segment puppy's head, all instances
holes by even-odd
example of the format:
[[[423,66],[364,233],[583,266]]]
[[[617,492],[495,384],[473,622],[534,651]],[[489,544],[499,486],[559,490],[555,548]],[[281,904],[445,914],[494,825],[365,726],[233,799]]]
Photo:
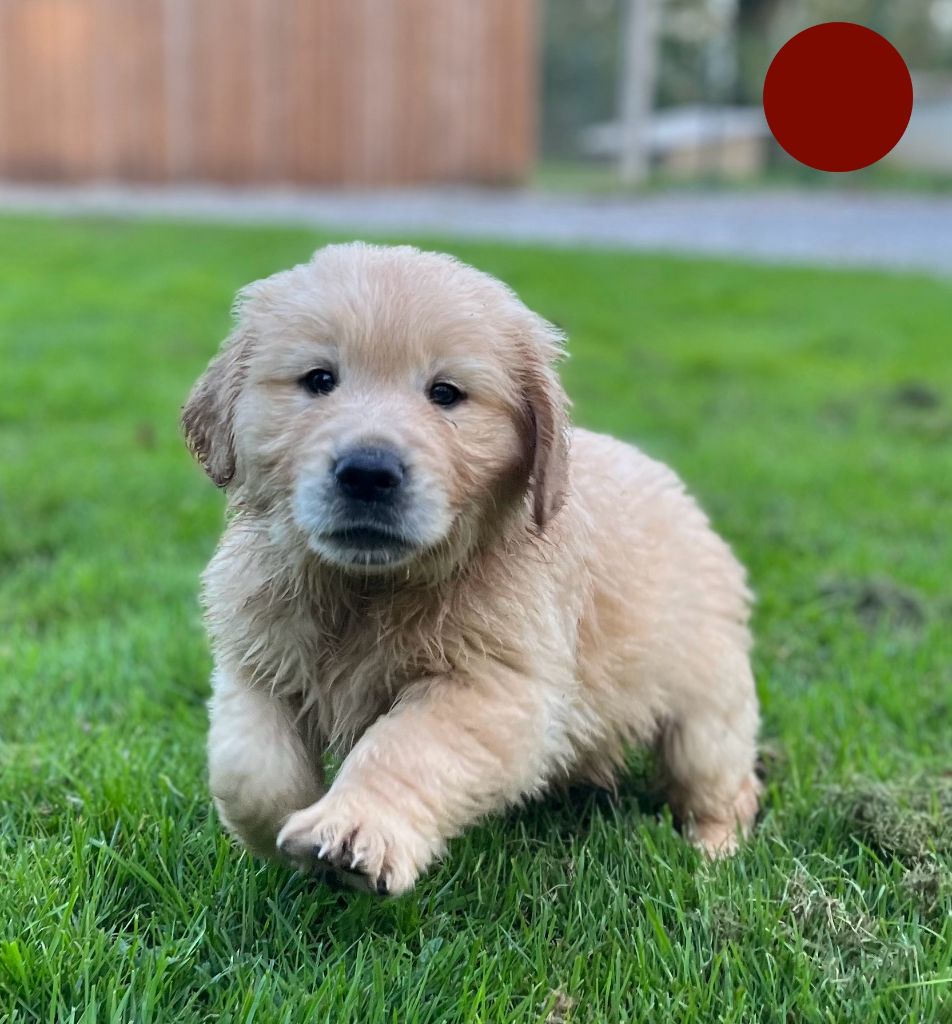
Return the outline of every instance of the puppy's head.
[[[249,286],[239,294],[236,328],[195,386],[182,413],[187,442],[215,484],[229,489],[235,503],[284,527],[325,561],[347,569],[379,572],[430,557],[459,562],[492,524],[523,506],[542,530],[561,507],[567,472],[566,399],[553,366],[561,351],[561,336],[498,281],[444,255],[355,243],[321,249],[308,263]]]

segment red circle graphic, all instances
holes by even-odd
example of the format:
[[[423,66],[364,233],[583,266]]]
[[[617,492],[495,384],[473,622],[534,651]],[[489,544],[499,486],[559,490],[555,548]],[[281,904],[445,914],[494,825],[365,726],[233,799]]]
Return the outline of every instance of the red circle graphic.
[[[881,35],[860,25],[847,22],[829,22],[806,29],[789,40],[773,58],[764,82],[763,101],[768,124],[779,145],[796,160],[818,170],[837,172],[854,171],[873,164],[889,153],[901,138],[909,122],[913,105],[913,87],[908,67],[899,52]]]

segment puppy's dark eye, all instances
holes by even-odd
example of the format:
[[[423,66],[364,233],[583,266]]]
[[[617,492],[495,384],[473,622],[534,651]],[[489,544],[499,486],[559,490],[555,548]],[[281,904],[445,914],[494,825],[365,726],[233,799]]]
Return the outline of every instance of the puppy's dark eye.
[[[309,393],[316,395],[329,394],[336,386],[337,382],[333,373],[325,369],[313,369],[303,376],[299,382]]]
[[[430,387],[428,395],[429,399],[435,404],[442,407],[447,408],[455,406],[465,398],[464,393],[454,385],[447,382],[436,382]]]

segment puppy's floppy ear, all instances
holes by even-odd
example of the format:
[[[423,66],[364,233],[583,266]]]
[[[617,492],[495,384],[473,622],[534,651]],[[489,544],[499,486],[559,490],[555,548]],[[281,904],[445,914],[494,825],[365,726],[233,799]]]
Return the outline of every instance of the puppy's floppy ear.
[[[525,341],[523,375],[523,393],[528,412],[531,459],[531,486],[533,501],[533,518],[539,530],[543,531],[563,505],[567,492],[570,439],[568,415],[569,401],[553,364],[562,356],[563,336],[555,327],[540,317],[535,317],[533,327]]]
[[[234,439],[234,419],[235,403],[244,381],[250,340],[249,332],[240,326],[224,341],[220,350],[194,385],[183,409],[181,419],[187,446],[217,487],[226,487],[234,478],[236,466]]]

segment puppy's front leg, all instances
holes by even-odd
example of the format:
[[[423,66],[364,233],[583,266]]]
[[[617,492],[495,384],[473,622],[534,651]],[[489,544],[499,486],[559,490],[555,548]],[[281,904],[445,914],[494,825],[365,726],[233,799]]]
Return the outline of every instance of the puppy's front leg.
[[[218,668],[213,677],[213,695],[210,705],[210,729],[208,739],[209,782],[219,816],[225,827],[256,855],[270,858],[277,855],[275,841],[279,830],[292,811],[310,805],[323,791],[320,766],[305,748],[290,711],[280,699],[246,684],[228,672]]]
[[[542,685],[501,668],[492,676],[452,675],[422,682],[406,691],[394,709],[373,724],[350,752],[327,795],[312,806],[291,816],[278,838],[279,849],[297,859],[310,855],[351,874],[352,880],[379,893],[396,895],[409,889],[429,863],[443,852],[447,840],[481,817],[540,789],[564,758],[564,735],[557,703]]]

